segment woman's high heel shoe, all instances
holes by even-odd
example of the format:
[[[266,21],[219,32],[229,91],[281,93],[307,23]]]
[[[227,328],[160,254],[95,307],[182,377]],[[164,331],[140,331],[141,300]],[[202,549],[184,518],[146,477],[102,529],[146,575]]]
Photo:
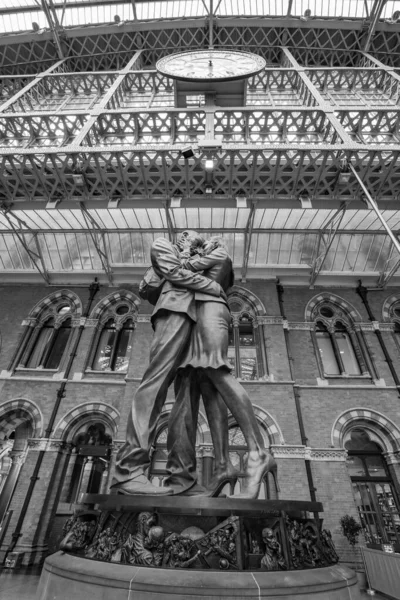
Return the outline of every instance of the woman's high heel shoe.
[[[227,469],[227,470],[216,475],[212,479],[208,485],[207,488],[211,497],[217,497],[227,483],[230,487],[230,494],[233,495],[238,476],[235,470]]]
[[[262,481],[266,479],[268,473],[271,473],[274,479],[276,490],[279,491],[277,480],[277,464],[274,458],[269,453],[264,458],[257,461],[249,460],[246,469],[247,473],[242,486],[241,492],[232,497],[236,499],[244,498],[249,499],[257,499]]]

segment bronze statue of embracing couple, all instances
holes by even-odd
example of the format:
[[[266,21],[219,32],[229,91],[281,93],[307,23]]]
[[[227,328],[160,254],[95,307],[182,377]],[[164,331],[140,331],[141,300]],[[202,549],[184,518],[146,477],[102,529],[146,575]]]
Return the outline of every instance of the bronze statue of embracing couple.
[[[248,446],[246,473],[239,498],[257,498],[262,480],[269,471],[276,477],[276,462],[264,447],[263,439],[248,394],[231,373],[231,367],[227,357],[230,316],[226,293],[234,279],[231,259],[221,239],[215,237],[206,241],[194,231],[184,231],[174,245],[165,238],[158,238],[153,244],[151,251],[152,269],[160,283],[151,320],[155,331],[150,352],[150,362],[133,400],[127,426],[126,441],[118,453],[112,488],[120,493],[136,495],[154,495],[217,496],[227,482],[234,484],[238,474],[228,458],[228,408],[243,432]],[[167,447],[168,451],[167,476],[163,487],[153,486],[146,474],[150,465],[150,451],[155,437],[158,420],[166,399],[168,388],[174,380],[176,402],[169,417]],[[195,445],[200,396],[202,396],[211,432],[215,456],[215,466],[212,479],[207,489],[197,484]],[[146,295],[147,285],[142,285]]]

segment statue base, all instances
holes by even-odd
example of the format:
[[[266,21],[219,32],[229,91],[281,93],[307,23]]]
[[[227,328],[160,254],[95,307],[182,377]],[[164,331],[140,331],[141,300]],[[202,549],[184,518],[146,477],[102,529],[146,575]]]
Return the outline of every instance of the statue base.
[[[357,578],[354,572],[339,564],[330,532],[322,528],[322,520],[317,513],[322,511],[321,503],[283,500],[253,500],[194,497],[153,497],[102,495],[83,495],[75,515],[66,522],[59,552],[46,559],[36,600],[96,600],[103,598],[117,600],[171,600],[175,598],[196,600],[251,599],[269,598],[274,599],[359,600]]]
[[[115,600],[162,600],[185,599],[198,600],[229,600],[233,599],[260,600],[266,598],[274,600],[360,600],[360,595],[355,573],[349,569],[339,565],[299,571],[264,572],[258,571],[224,571],[185,569],[170,569],[134,566],[102,562],[71,555],[60,551],[46,559],[37,594],[37,600],[75,600],[79,599],[96,600],[103,598]]]

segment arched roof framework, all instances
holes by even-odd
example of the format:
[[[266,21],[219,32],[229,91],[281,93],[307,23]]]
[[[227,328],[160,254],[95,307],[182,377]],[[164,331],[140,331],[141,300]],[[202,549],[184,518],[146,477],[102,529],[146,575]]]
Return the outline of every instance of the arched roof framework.
[[[102,281],[121,284],[140,276],[149,262],[149,246],[156,235],[172,236],[188,227],[207,233],[222,233],[243,279],[278,275],[282,282],[338,283],[338,278],[353,285],[360,276],[370,285],[385,286],[393,276],[397,278],[398,256],[374,211],[363,202],[363,192],[353,175],[344,184],[339,174],[345,160],[351,162],[370,193],[385,207],[385,218],[392,230],[400,226],[400,215],[396,203],[400,173],[398,128],[400,77],[393,68],[400,65],[400,24],[391,19],[395,4],[374,2],[296,2],[291,12],[288,1],[220,2],[213,20],[213,46],[262,52],[268,69],[246,82],[239,107],[234,93],[230,101],[207,108],[210,136],[217,144],[213,151],[212,194],[207,195],[204,162],[211,150],[200,142],[205,134],[205,107],[182,105],[183,91],[171,80],[167,80],[151,69],[164,53],[208,47],[210,18],[202,2],[178,1],[118,3],[108,0],[90,0],[81,8],[77,2],[56,3],[53,18],[61,27],[50,30],[36,4],[15,1],[13,9],[0,0],[0,30],[14,32],[0,37],[0,174],[0,193],[4,203],[0,216],[0,269],[6,278],[33,281],[42,276],[53,284],[63,281],[67,271],[72,282],[91,281],[96,274]],[[195,156],[185,160],[179,152],[192,143]],[[346,97],[348,93],[357,100],[350,111]],[[141,91],[144,106],[131,101]],[[15,31],[16,23],[28,27],[23,33]],[[28,30],[32,22],[38,23],[39,31]],[[155,5],[163,7],[161,14],[155,14]],[[168,208],[170,198],[180,199]],[[310,6],[310,18],[302,13]],[[285,101],[278,95],[285,90]]]

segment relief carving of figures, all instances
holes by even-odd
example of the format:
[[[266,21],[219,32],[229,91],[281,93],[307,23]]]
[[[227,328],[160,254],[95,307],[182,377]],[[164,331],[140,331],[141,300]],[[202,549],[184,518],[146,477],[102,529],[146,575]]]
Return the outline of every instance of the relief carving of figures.
[[[127,564],[135,565],[158,566],[162,564],[164,552],[164,540],[165,536],[163,528],[156,525],[156,519],[155,515],[148,512],[144,512],[139,514],[137,521],[137,530],[135,534],[129,534],[121,549],[121,562]]]
[[[236,540],[239,530],[237,517],[231,517],[209,532],[203,539],[199,540],[199,546],[207,548],[203,553],[204,558],[213,553],[216,553],[220,558],[219,565],[221,569],[228,569],[230,566],[236,569],[238,568],[237,561],[236,544]]]
[[[167,538],[165,542],[165,566],[169,566],[175,568],[187,568],[196,561],[202,551],[197,549],[194,541],[188,537],[184,537],[176,533],[172,533]]]
[[[321,543],[323,552],[327,559],[329,564],[333,564],[339,562],[339,557],[337,553],[332,539],[332,535],[330,531],[324,528],[321,533]]]
[[[92,515],[89,517],[85,516],[73,517],[69,518],[63,528],[63,533],[67,532],[60,545],[60,550],[72,552],[82,550],[88,546],[92,540],[97,527],[97,519]]]
[[[281,546],[274,532],[271,528],[267,527],[262,530],[262,538],[265,545],[265,553],[261,561],[261,568],[270,571],[287,570],[287,564],[282,554]]]

